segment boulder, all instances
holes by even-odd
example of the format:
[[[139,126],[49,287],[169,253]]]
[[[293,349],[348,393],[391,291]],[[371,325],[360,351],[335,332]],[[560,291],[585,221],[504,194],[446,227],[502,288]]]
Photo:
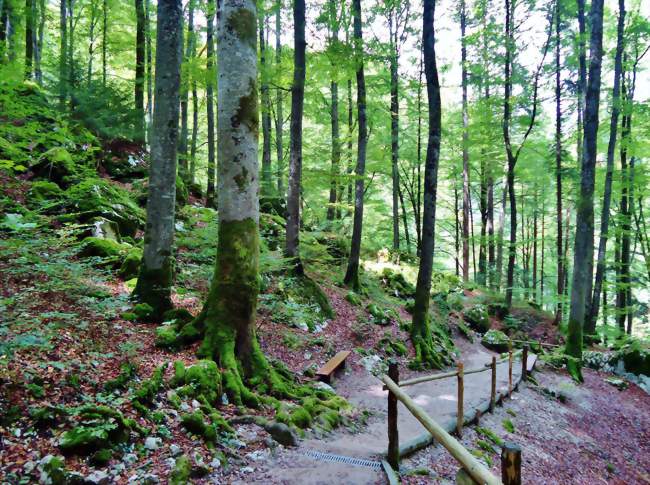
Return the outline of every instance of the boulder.
[[[490,323],[488,313],[486,306],[481,304],[477,304],[467,309],[463,313],[463,317],[466,322],[474,329],[479,332],[483,333],[487,332],[490,328]]]
[[[500,353],[507,352],[509,349],[510,342],[507,336],[502,332],[498,330],[492,329],[486,332],[481,341],[482,345],[489,349]]]
[[[294,447],[298,445],[298,439],[296,434],[292,431],[290,427],[285,424],[273,421],[275,422],[268,423],[265,427],[265,430],[269,433],[274,440],[284,446],[290,447]]]

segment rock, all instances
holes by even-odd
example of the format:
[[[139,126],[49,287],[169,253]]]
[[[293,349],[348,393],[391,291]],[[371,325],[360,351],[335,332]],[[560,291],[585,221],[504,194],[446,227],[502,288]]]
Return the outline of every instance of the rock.
[[[94,471],[89,475],[85,477],[86,482],[90,485],[104,485],[110,483],[110,478],[108,474],[102,471]]]
[[[193,399],[191,403],[191,406],[195,409],[201,408],[199,407],[201,406],[200,404],[196,399]]]
[[[295,433],[285,424],[277,422],[271,422],[265,426],[265,430],[270,434],[273,439],[284,446],[294,447],[298,445],[298,439]]]
[[[361,359],[361,364],[368,372],[372,373],[381,365],[382,359],[379,355],[374,354],[372,355],[366,356]]]
[[[466,322],[469,323],[472,328],[479,332],[483,333],[487,332],[490,328],[490,324],[487,307],[481,304],[477,304],[467,309],[463,313],[463,317]]]
[[[328,384],[321,381],[320,381],[313,383],[313,388],[319,390],[329,391],[330,392],[335,393],[335,391],[333,387]]]
[[[119,242],[120,238],[119,228],[118,224],[113,221],[104,218],[98,217],[91,221],[92,225],[91,234],[92,237],[103,239],[110,239]]]
[[[247,474],[252,473],[254,472],[254,468],[249,466],[248,466],[241,468],[241,472]]]
[[[147,437],[144,444],[145,449],[152,451],[153,451],[157,450],[160,446],[162,441],[160,438],[152,437]]]
[[[33,472],[37,465],[34,461],[28,461],[23,465],[23,469],[24,473],[28,475],[32,473]]]
[[[76,472],[67,472],[65,478],[65,485],[87,485],[87,481],[83,474]]]
[[[263,441],[266,446],[270,449],[274,449],[277,447],[277,443],[270,437],[266,437]]]
[[[36,177],[48,179],[56,183],[60,186],[66,186],[73,182],[77,173],[77,165],[68,151],[62,147],[54,147],[42,154],[37,162],[29,168]]]
[[[48,485],[56,485],[65,483],[65,465],[64,460],[60,457],[49,454],[39,461],[40,477],[40,483]]]
[[[133,454],[134,453],[130,453],[123,456],[123,462],[128,464],[132,464],[138,461],[137,455]]]
[[[118,272],[119,275],[122,279],[127,280],[138,276],[139,271],[143,255],[143,251],[139,248],[133,248],[129,250],[126,256],[122,262]]]
[[[487,348],[500,353],[507,352],[509,349],[510,342],[508,337],[502,332],[498,330],[492,329],[487,331],[481,340],[482,345]]]
[[[176,457],[182,454],[183,451],[181,447],[175,444],[171,444],[170,447],[169,446],[171,456]]]
[[[119,475],[125,471],[126,469],[125,465],[122,463],[118,463],[112,467],[111,470],[111,475]]]
[[[130,250],[131,246],[126,244],[122,244],[112,239],[107,239],[96,237],[87,237],[82,241],[79,252],[79,255],[83,257],[101,257],[105,258],[110,257],[118,257],[126,253]]]
[[[215,457],[210,463],[210,467],[213,469],[217,469],[221,468],[221,460],[217,457]]]

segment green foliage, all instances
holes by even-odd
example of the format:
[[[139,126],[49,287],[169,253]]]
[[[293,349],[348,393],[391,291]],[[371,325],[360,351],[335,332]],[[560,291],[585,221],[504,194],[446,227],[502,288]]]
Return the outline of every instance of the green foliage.
[[[360,306],[362,303],[361,297],[359,295],[352,291],[348,291],[348,292],[345,297],[345,300],[355,306]]]
[[[514,433],[515,431],[515,427],[513,423],[510,419],[506,418],[507,419],[502,420],[502,425],[506,431],[510,433]]]
[[[463,317],[465,321],[469,323],[471,327],[481,333],[487,332],[490,328],[490,323],[487,310],[485,306],[481,304],[477,304],[467,309],[463,313]]]

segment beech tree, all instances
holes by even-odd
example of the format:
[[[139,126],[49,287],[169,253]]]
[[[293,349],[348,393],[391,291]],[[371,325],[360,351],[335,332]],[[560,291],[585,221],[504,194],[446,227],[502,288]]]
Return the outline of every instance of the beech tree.
[[[172,308],[171,295],[171,288],[173,280],[173,260],[172,247],[174,235],[179,110],[180,90],[180,68],[182,60],[182,6],[180,0],[159,0],[157,12],[157,33],[155,95],[155,102],[151,144],[151,162],[149,176],[145,240],[142,263],[134,294],[141,301],[150,305],[153,310],[151,318],[160,318],[165,311]]]
[[[424,366],[433,366],[440,367],[441,363],[432,342],[429,308],[432,270],[435,240],[435,225],[438,176],[441,136],[441,113],[440,90],[436,60],[434,19],[435,7],[435,0],[424,0],[422,36],[424,59],[424,70],[426,79],[429,113],[428,141],[426,155],[424,181],[424,206],[422,228],[422,242],[411,331],[411,338],[416,354],[415,361]]]

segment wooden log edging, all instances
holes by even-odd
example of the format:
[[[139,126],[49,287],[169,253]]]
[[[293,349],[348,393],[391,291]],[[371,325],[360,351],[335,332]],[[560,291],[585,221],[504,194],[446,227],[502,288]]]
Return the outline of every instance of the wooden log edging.
[[[381,379],[387,387],[409,410],[436,440],[447,449],[450,453],[472,477],[477,483],[492,485],[501,485],[501,480],[495,476],[466,449],[441,426],[437,423],[419,406],[387,375],[383,375]]]

